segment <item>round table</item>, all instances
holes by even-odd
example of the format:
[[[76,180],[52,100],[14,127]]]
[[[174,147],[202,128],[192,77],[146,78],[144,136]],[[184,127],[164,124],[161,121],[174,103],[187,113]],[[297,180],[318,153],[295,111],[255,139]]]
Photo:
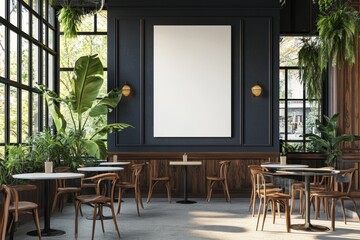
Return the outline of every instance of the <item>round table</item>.
[[[43,237],[48,236],[56,236],[65,234],[65,231],[53,229],[51,229],[50,224],[50,215],[51,211],[50,206],[50,181],[58,179],[71,179],[80,178],[84,177],[84,174],[78,173],[25,173],[19,174],[12,175],[13,178],[18,179],[35,180],[39,180],[44,181],[44,192],[43,196],[44,200],[44,229],[41,230],[41,234]],[[34,236],[38,235],[36,230],[26,233],[29,235]]]
[[[291,225],[291,228],[296,230],[313,231],[326,231],[330,230],[330,229],[324,226],[316,225],[312,225],[310,222],[310,177],[315,176],[329,176],[338,174],[340,171],[336,170],[332,170],[321,168],[284,168],[283,169],[276,171],[276,173],[274,174],[282,175],[303,176],[305,179],[305,223],[303,224],[295,224]]]
[[[277,164],[273,163],[275,164],[262,164],[261,167],[274,169],[287,168],[287,169],[292,168],[307,168],[308,166],[309,165],[299,164]]]
[[[103,162],[99,164],[101,165],[99,166],[123,166],[128,165],[131,163],[129,162]]]

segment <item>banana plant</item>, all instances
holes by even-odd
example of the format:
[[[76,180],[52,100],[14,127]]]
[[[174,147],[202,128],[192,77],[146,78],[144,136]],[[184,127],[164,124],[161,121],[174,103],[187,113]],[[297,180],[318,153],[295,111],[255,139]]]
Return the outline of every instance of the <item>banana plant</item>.
[[[107,154],[107,148],[104,142],[101,138],[108,134],[121,131],[126,128],[133,127],[125,123],[114,123],[101,126],[92,132],[86,132],[85,128],[89,118],[97,119],[107,114],[118,105],[122,96],[121,90],[113,89],[109,93],[102,97],[99,96],[100,89],[103,83],[103,66],[97,55],[91,56],[82,56],[76,61],[71,82],[71,90],[67,96],[61,97],[43,85],[38,86],[38,90],[44,95],[48,105],[49,112],[53,120],[55,126],[58,133],[67,135],[70,144],[72,148],[73,156],[77,161],[81,161],[82,156],[89,156],[98,159],[104,159]],[[68,123],[64,117],[64,111],[68,111],[71,119]],[[61,102],[65,108],[58,108]]]
[[[341,156],[342,152],[340,148],[341,143],[346,142],[352,142],[356,140],[360,140],[360,136],[351,135],[347,134],[337,135],[337,122],[339,118],[339,112],[330,118],[324,114],[325,124],[323,124],[318,120],[316,120],[316,126],[317,130],[321,133],[321,136],[314,134],[306,134],[305,136],[309,138],[316,149],[321,152],[327,153],[327,158],[325,162],[327,166],[330,166],[336,168],[336,163],[339,156]]]

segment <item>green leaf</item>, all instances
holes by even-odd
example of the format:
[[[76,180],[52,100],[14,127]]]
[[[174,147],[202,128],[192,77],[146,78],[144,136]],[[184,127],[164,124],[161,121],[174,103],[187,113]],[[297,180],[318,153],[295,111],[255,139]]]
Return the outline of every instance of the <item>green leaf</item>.
[[[91,108],[99,93],[99,91],[103,83],[103,66],[100,60],[95,54],[91,56],[85,56],[81,57],[76,61],[74,71],[74,76],[72,80],[72,90],[70,99],[72,99],[72,108],[75,113],[81,114]]]
[[[98,135],[100,136],[104,136],[113,132],[118,132],[122,131],[122,130],[130,127],[132,128],[134,127],[130,125],[125,123],[112,123],[114,124],[109,124],[101,128],[94,134],[92,138]]]
[[[93,157],[97,159],[105,159],[107,155],[107,151],[105,143],[101,140],[97,139],[99,140],[86,140],[83,142],[83,146],[89,156]]]
[[[92,117],[96,117],[102,115],[104,115],[108,113],[110,109],[108,108],[114,108],[117,106],[121,99],[122,95],[121,90],[115,89],[114,89],[108,93],[104,98],[100,100],[96,106],[92,108],[89,114]]]

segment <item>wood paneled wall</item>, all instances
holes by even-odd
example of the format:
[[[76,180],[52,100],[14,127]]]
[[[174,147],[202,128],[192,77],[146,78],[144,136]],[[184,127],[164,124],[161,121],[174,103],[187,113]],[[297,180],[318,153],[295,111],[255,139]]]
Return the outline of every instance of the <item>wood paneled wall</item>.
[[[251,187],[250,177],[248,169],[248,165],[258,165],[263,162],[270,161],[274,162],[278,161],[278,152],[250,153],[214,153],[209,152],[205,153],[188,153],[188,161],[202,161],[202,166],[188,166],[188,190],[189,196],[202,197],[206,197],[206,176],[213,176],[219,174],[219,166],[218,162],[222,160],[231,160],[229,171],[229,187],[231,195],[235,197],[249,197]],[[170,174],[172,181],[172,191],[174,197],[181,197],[183,193],[183,178],[182,167],[178,166],[169,166],[169,161],[182,160],[182,153],[171,152],[147,153],[117,153],[113,152],[109,154],[109,162],[114,154],[118,155],[118,161],[129,161],[132,163],[140,163],[150,161],[154,161],[158,170],[159,175],[164,174]],[[289,163],[301,163],[308,164],[312,167],[319,167],[323,166],[324,155],[304,155],[298,156],[289,156]],[[148,192],[149,172],[146,168],[142,175],[141,184],[142,182],[142,190],[144,197]],[[154,196],[158,196],[165,197],[166,192],[165,185],[160,185],[155,187]],[[214,196],[223,197],[222,185],[215,185],[214,192]],[[130,171],[126,170],[120,174],[123,179],[130,179]]]

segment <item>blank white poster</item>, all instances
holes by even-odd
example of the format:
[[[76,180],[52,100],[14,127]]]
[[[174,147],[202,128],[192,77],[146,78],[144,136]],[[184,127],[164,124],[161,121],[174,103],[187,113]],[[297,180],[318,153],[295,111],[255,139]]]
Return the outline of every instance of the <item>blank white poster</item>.
[[[154,131],[154,137],[231,137],[231,26],[225,25],[198,26],[156,25],[154,29]]]

